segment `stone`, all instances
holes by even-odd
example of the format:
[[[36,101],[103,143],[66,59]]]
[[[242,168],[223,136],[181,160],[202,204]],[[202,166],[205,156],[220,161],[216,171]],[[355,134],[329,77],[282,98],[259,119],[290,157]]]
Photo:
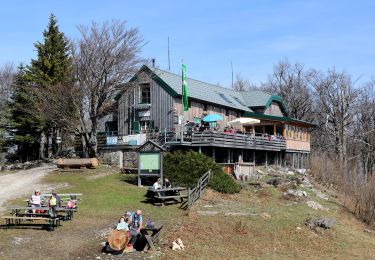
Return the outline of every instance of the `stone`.
[[[368,229],[364,229],[364,232],[367,233],[373,233],[373,231]]]
[[[336,221],[335,219],[331,218],[315,218],[311,219],[307,219],[305,222],[305,226],[306,225],[311,229],[315,230],[318,228],[329,229],[333,227],[335,225]]]
[[[314,191],[318,197],[324,200],[329,200],[328,196],[317,190],[314,190]]]
[[[285,174],[292,176],[296,175],[295,174],[293,171],[289,171]]]
[[[325,207],[324,207],[318,203],[314,201],[307,201],[307,205],[312,208],[316,210],[321,210],[328,211],[329,209]]]
[[[264,212],[260,214],[261,218],[266,219],[270,219],[271,217],[271,215],[265,212]]]
[[[273,178],[269,180],[268,179],[267,184],[273,185],[274,187],[278,187],[282,182],[280,178]]]
[[[285,195],[289,195],[296,196],[300,197],[307,196],[307,193],[305,191],[297,190],[293,190],[289,189],[286,193],[283,194]]]
[[[220,213],[221,212],[215,211],[197,211],[197,214],[200,215],[205,215],[209,216],[212,215],[216,215]]]

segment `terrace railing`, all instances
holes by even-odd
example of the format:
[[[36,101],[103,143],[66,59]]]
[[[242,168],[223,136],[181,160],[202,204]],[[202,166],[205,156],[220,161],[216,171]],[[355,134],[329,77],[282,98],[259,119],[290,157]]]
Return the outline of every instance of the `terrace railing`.
[[[277,138],[272,138],[269,136],[261,136],[241,134],[232,134],[220,132],[193,132],[191,139],[192,146],[214,146],[218,147],[239,148],[261,150],[265,150],[278,151],[286,149],[286,140]]]

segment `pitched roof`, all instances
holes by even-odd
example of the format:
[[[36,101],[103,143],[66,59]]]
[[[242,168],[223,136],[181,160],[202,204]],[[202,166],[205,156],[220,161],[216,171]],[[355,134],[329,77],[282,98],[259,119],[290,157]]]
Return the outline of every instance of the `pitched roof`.
[[[261,91],[252,91],[240,92],[227,88],[215,85],[189,78],[187,78],[188,92],[189,97],[195,99],[233,108],[247,112],[253,112],[252,107],[268,107],[274,100],[281,104],[282,109],[286,112],[288,111],[281,98],[281,97]],[[144,71],[152,74],[157,82],[165,88],[167,92],[174,96],[182,96],[182,83],[181,76],[161,69],[148,67],[147,65],[143,65],[139,72]],[[130,80],[132,81],[136,79],[136,75]]]
[[[187,78],[188,89],[188,93],[189,97],[196,99],[221,105],[234,108],[245,111],[252,111],[247,105],[246,107],[246,102],[240,92],[237,92],[230,89],[214,85],[208,83],[193,79]],[[147,68],[150,70],[165,83],[175,92],[179,95],[182,95],[182,85],[181,76],[169,72],[154,68]]]

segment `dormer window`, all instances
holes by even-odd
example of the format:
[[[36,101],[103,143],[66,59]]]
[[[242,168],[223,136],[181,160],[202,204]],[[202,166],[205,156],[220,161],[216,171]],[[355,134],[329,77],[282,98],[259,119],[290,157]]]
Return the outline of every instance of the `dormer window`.
[[[143,104],[150,104],[151,102],[150,88],[150,84],[146,83],[148,84],[141,84],[140,87],[140,103]]]

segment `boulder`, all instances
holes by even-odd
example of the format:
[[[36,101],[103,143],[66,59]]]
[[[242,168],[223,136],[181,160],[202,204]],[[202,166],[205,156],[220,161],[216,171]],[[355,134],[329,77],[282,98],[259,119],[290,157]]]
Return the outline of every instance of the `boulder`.
[[[312,208],[316,210],[321,210],[328,211],[329,209],[325,207],[324,207],[318,203],[314,201],[307,201],[307,205]]]
[[[311,229],[315,230],[318,228],[328,229],[333,227],[335,225],[336,221],[335,219],[331,218],[315,218],[311,219],[307,219],[305,222],[305,226],[306,225]]]

